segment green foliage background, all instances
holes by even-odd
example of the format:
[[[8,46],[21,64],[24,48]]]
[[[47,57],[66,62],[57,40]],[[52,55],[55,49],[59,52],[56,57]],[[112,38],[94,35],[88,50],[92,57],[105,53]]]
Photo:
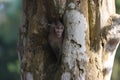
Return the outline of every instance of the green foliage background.
[[[18,60],[17,51],[17,44],[19,28],[20,24],[20,20],[22,13],[22,3],[21,1],[23,0],[0,0],[0,80],[20,80],[20,65]],[[119,73],[120,75],[120,67],[119,69],[120,63],[120,47],[119,45],[119,49],[118,49],[115,61],[114,66],[112,77],[112,80],[120,80]],[[116,0],[116,5],[117,13],[120,13],[120,0]]]
[[[18,33],[19,28],[18,30],[18,28],[20,24],[20,19],[22,12],[21,14],[22,10],[22,4],[21,0],[0,0],[0,80],[20,80],[20,73],[19,69],[20,71],[20,66],[17,55],[17,47]]]

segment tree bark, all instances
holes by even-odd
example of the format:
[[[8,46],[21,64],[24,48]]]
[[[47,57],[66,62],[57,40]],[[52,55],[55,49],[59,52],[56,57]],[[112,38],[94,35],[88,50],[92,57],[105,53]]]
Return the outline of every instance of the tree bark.
[[[115,54],[120,41],[120,19],[119,15],[115,14],[115,5],[114,0],[23,0],[23,11],[22,24],[20,28],[19,39],[18,52],[19,60],[21,64],[21,80],[110,80],[111,77]],[[59,64],[58,60],[49,44],[48,37],[49,35],[50,25],[56,22],[57,21],[61,21],[64,26],[65,30],[64,31],[64,41],[63,39],[62,47],[60,52],[61,56],[60,62]]]

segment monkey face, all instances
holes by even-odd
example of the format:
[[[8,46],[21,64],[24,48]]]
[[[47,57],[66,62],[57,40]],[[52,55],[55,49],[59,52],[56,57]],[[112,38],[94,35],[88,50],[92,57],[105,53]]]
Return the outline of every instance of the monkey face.
[[[55,33],[58,38],[62,37],[62,34],[64,30],[64,26],[60,23],[56,25],[55,29]]]

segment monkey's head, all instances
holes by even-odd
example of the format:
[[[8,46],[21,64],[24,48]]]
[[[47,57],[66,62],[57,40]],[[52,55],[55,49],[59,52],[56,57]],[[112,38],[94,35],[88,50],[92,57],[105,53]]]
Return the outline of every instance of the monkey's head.
[[[64,30],[64,28],[63,24],[59,21],[58,21],[54,29],[55,29],[55,31],[56,37],[61,38]]]

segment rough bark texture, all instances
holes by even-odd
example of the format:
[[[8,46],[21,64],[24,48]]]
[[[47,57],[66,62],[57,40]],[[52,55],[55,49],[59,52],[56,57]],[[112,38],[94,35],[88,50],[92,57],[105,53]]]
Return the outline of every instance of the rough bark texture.
[[[115,14],[115,7],[114,0],[23,0],[23,13],[22,24],[20,28],[20,33],[18,51],[19,58],[21,65],[21,80],[110,80],[115,54],[119,43],[120,37],[120,16]],[[61,45],[63,46],[60,52],[62,56],[60,60],[61,63],[58,63],[57,58],[49,45],[48,37],[51,23],[55,23],[58,19],[59,20],[61,21],[65,27],[63,44]]]

